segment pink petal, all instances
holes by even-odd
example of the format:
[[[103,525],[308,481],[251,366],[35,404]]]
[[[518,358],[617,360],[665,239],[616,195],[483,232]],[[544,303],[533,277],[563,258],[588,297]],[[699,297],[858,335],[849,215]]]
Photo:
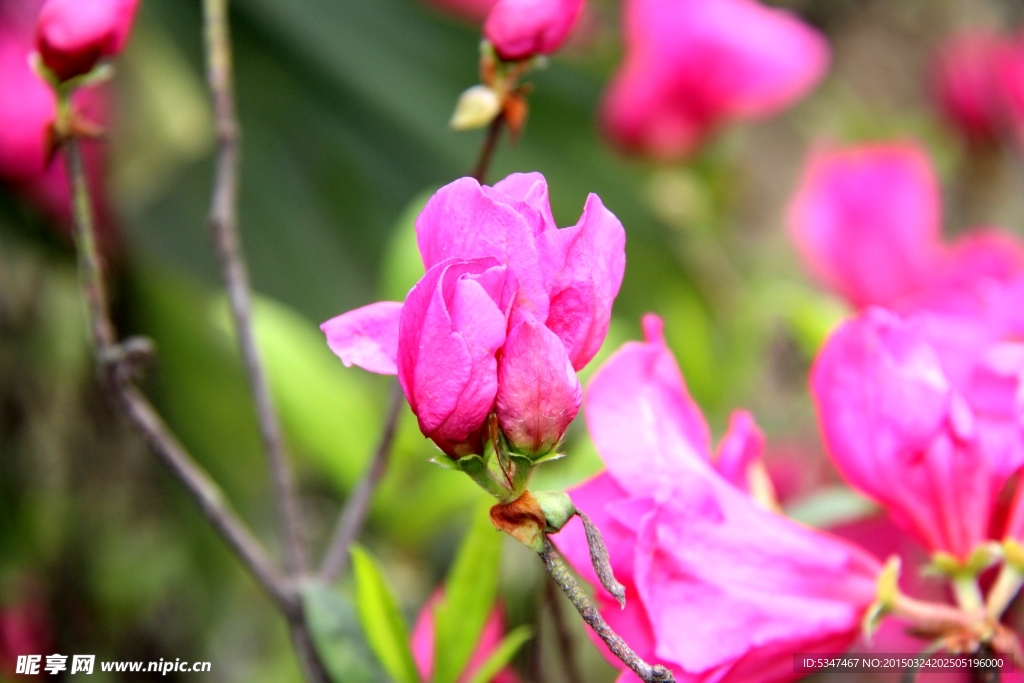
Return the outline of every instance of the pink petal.
[[[398,375],[406,396],[424,434],[432,439],[450,456],[479,452],[481,435],[485,419],[492,409],[497,389],[497,361],[494,355],[505,339],[506,318],[498,303],[505,297],[506,269],[493,259],[458,261],[453,259],[433,266],[410,292],[402,309],[398,350]]]
[[[753,120],[773,115],[806,95],[825,73],[829,60],[827,43],[819,33],[785,11],[765,7],[751,0],[627,0],[624,11],[626,53],[624,63],[615,76],[603,103],[602,117],[605,130],[616,143],[627,150],[662,157],[676,157],[690,154],[706,135],[725,122],[740,119]]]
[[[466,260],[492,257],[502,264],[507,264],[518,282],[520,290],[515,303],[516,308],[541,320],[548,316],[548,296],[544,287],[535,239],[539,227],[531,223],[530,218],[538,218],[534,208],[523,201],[480,186],[473,178],[461,178],[442,188],[432,196],[416,221],[417,240],[426,270],[451,257]]]
[[[399,321],[403,304],[396,302],[378,302],[346,313],[331,319],[319,326],[327,337],[328,345],[347,367],[356,365],[371,372],[389,375],[397,374]]]
[[[1001,97],[997,76],[997,65],[1000,53],[1006,49],[1006,40],[998,34],[985,30],[972,30],[954,36],[942,45],[933,62],[931,78],[933,92],[945,116],[968,138],[975,141],[994,140],[999,136],[1001,124]]]
[[[870,145],[818,151],[811,156],[787,215],[790,233],[806,263],[817,277],[856,306],[891,303],[910,293],[926,281],[940,257],[939,239],[941,208],[938,184],[927,156],[917,145],[903,143]]]
[[[578,412],[582,399],[581,387],[561,341],[553,332],[535,321],[525,321],[512,328],[505,342],[498,371],[497,416],[502,429],[515,451],[528,454],[544,454],[554,448],[559,442]]]
[[[625,266],[625,232],[620,222],[602,203],[596,195],[590,194],[577,226],[545,233],[542,238],[542,251],[550,304],[546,325],[562,339],[575,369],[579,370],[589,362],[601,347],[608,330],[612,306],[621,284]]]
[[[761,460],[764,448],[764,437],[750,413],[746,411],[734,411],[730,417],[728,431],[720,443],[714,465],[720,476],[741,491],[749,493],[750,489],[749,478],[750,467]]]
[[[671,488],[672,482],[688,470],[689,460],[709,461],[710,457],[710,437],[703,416],[687,392],[681,373],[660,332],[661,320],[649,314],[644,318],[647,342],[629,342],[611,356],[593,378],[585,395],[585,413],[591,436],[610,473],[623,488],[635,495],[646,495]]]
[[[491,188],[484,187],[484,192],[497,200],[512,206],[527,219],[536,235],[547,230],[557,229],[550,207],[548,186],[543,175],[537,171],[528,173],[513,173],[497,183]]]

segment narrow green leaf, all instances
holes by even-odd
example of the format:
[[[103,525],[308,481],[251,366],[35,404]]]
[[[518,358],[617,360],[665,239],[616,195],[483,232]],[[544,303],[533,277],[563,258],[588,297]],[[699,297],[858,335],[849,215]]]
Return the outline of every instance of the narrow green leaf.
[[[351,550],[356,588],[356,604],[358,616],[369,643],[380,663],[396,683],[421,683],[410,648],[408,631],[399,611],[395,597],[388,586],[380,569],[369,553],[359,546],[353,546]]]
[[[349,596],[341,593],[321,583],[314,583],[305,587],[302,592],[304,611],[316,648],[331,678],[334,683],[358,683],[381,680],[384,675],[374,661],[364,634],[361,629],[356,614],[356,610]]]
[[[472,525],[460,549],[446,580],[444,599],[436,609],[435,616],[436,633],[433,683],[455,683],[467,665],[497,595],[500,557],[503,537],[491,524],[488,512],[490,506],[481,505],[474,515]]]
[[[487,659],[473,675],[469,683],[489,683],[512,659],[523,644],[533,636],[532,628],[527,625],[522,625],[510,632],[500,643]]]

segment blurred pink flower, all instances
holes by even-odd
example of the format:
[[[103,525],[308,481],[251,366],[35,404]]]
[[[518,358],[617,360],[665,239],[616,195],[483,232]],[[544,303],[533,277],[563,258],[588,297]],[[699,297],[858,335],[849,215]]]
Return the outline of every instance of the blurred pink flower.
[[[628,342],[608,360],[591,381],[585,400],[588,427],[608,470],[570,492],[574,501],[602,529],[616,577],[626,586],[627,602],[624,610],[598,585],[582,526],[575,520],[554,538],[561,552],[596,589],[600,611],[607,621],[644,659],[669,665],[678,681],[790,681],[801,676],[793,671],[793,652],[842,652],[857,636],[864,613],[873,600],[881,564],[865,552],[837,538],[803,526],[762,508],[712,468],[707,427],[699,410],[687,393],[679,369],[661,337],[661,321],[650,315],[644,319],[646,343]],[[622,672],[620,683],[638,681],[629,670]],[[738,419],[734,427],[750,434],[746,419]]]
[[[1015,139],[1018,146],[1024,146],[1024,31],[1011,38],[999,53],[996,68],[996,76],[1002,107],[1003,124],[1007,130]]]
[[[976,29],[954,35],[941,45],[933,61],[931,74],[932,88],[938,103],[947,119],[970,140],[977,142],[997,139],[1002,129],[1003,99],[999,90],[998,66],[1002,52],[1008,48],[1008,40],[1001,35],[984,29]]]
[[[678,158],[692,153],[716,128],[731,121],[755,120],[774,115],[806,95],[824,76],[830,59],[825,37],[786,11],[766,7],[753,0],[626,0],[624,8],[625,58],[604,98],[602,117],[604,129],[613,142],[625,150],[661,158]]]
[[[901,142],[818,149],[811,153],[786,216],[790,234],[814,276],[858,308],[874,304],[912,309],[930,303],[941,304],[948,294],[990,278],[1006,280],[1024,268],[1024,252],[1014,236],[994,230],[978,229],[948,245],[941,241],[941,198],[938,183],[927,155],[917,144]]]
[[[138,6],[139,0],[46,0],[40,12],[36,29],[36,46],[43,62],[62,82],[90,72],[101,59],[114,56],[122,51],[127,42]]]
[[[444,187],[432,197],[417,220],[417,239],[427,273],[410,291],[404,304],[389,302],[373,304],[336,317],[321,326],[333,351],[348,365],[354,364],[374,372],[397,375],[424,434],[452,457],[481,452],[487,416],[494,411],[514,450],[534,455],[554,446],[577,413],[582,398],[575,372],[587,364],[601,346],[608,329],[612,304],[621,283],[625,264],[623,227],[596,195],[590,195],[576,226],[560,230],[554,225],[543,175],[514,174],[490,188],[465,177]]]
[[[52,640],[45,605],[35,600],[26,600],[0,608],[0,675],[13,677],[15,673],[17,657],[22,655],[45,654],[50,651]]]
[[[34,0],[24,0],[3,5],[0,10],[0,92],[18,94],[11,97],[0,97],[0,179],[32,203],[47,219],[63,229],[66,236],[70,234],[71,215],[69,190],[64,161],[60,154],[47,166],[48,129],[55,119],[56,105],[52,90],[29,66],[28,58],[33,49],[32,34],[35,16],[40,3]],[[120,246],[120,240],[111,220],[102,185],[104,158],[102,145],[88,141],[82,143],[87,173],[96,203],[100,244],[109,259],[116,254]],[[107,118],[107,92],[101,87],[80,89],[73,97],[75,108],[89,120],[101,122]]]
[[[418,615],[411,637],[411,646],[414,659],[422,680],[430,682],[433,672],[434,650],[434,610],[444,595],[441,588],[434,592]],[[476,672],[494,652],[504,636],[504,617],[499,605],[490,614],[480,635],[477,645],[457,683],[468,683]],[[511,667],[506,667],[493,677],[490,683],[519,683],[519,678]]]
[[[973,314],[923,312],[902,316],[877,308],[868,309],[838,328],[827,341],[812,369],[811,385],[827,450],[846,481],[881,504],[900,526],[931,551],[943,551],[965,561],[980,544],[993,537],[991,526],[998,496],[1011,476],[1024,464],[1024,345],[1017,341],[1024,330],[1016,304],[1024,290],[1024,281],[1009,285],[991,283],[981,290]]]
[[[551,54],[561,47],[577,22],[584,8],[584,0],[499,0],[490,11],[484,26],[484,36],[493,46],[499,57],[507,61],[526,59],[534,56]]]

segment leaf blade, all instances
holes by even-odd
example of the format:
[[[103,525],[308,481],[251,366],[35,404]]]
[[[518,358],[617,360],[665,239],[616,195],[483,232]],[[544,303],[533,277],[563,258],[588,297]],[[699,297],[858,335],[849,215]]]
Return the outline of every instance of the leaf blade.
[[[533,637],[533,629],[527,625],[522,625],[510,632],[498,645],[488,658],[474,673],[470,683],[490,683],[495,676],[510,662],[523,644]]]

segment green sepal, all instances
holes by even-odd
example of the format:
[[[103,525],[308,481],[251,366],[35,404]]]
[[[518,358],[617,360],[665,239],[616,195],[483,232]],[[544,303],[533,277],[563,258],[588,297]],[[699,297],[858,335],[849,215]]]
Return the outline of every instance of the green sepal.
[[[445,455],[431,457],[428,461],[429,462],[448,470],[457,471],[462,471],[457,462],[457,461]]]
[[[556,449],[552,449],[552,450],[539,456],[532,457],[531,460],[534,465],[542,463],[554,461],[565,457],[566,453],[557,451]]]
[[[558,491],[541,491],[532,493],[533,497],[537,501],[544,513],[547,524],[546,532],[553,533],[561,530],[576,514],[576,508],[568,494]]]
[[[518,498],[527,487],[534,467],[534,461],[527,456],[514,453],[510,453],[508,457],[514,468],[512,481],[513,487],[512,499]]]

